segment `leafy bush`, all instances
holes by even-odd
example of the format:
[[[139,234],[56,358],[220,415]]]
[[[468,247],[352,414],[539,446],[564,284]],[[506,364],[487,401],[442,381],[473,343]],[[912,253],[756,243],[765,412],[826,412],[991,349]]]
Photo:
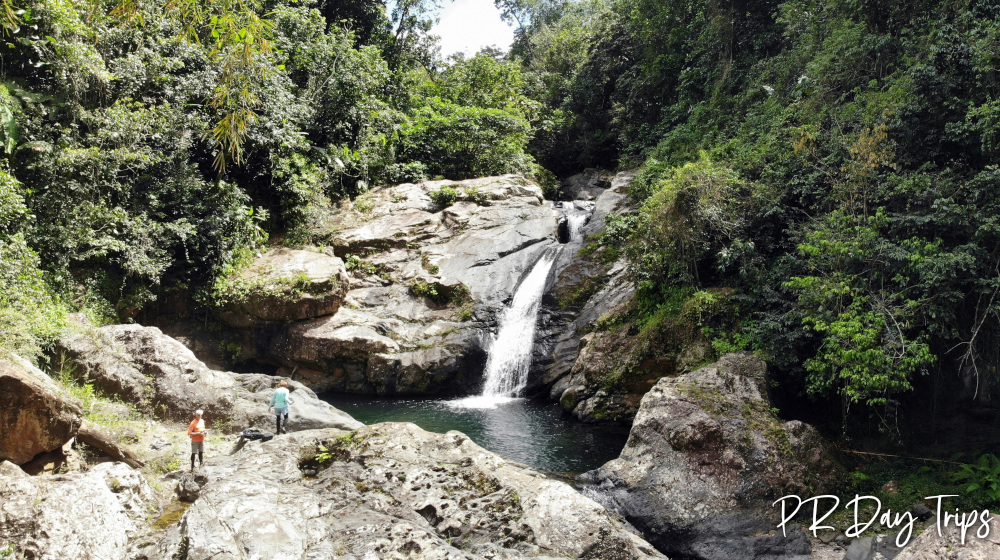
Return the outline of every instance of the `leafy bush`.
[[[707,154],[703,153],[699,160],[666,171],[653,187],[653,191],[642,207],[641,217],[642,223],[635,228],[635,239],[640,263],[652,262],[666,263],[669,268],[665,278],[683,282],[698,282],[700,269],[704,268],[704,261],[719,252],[728,243],[744,234],[747,223],[743,200],[746,184],[733,169],[711,161]]]
[[[992,454],[987,453],[980,456],[975,463],[962,465],[952,476],[954,481],[964,484],[964,492],[979,505],[993,508],[1000,504],[1000,458]]]
[[[451,180],[528,171],[531,161],[525,152],[531,129],[526,119],[516,112],[500,109],[469,107],[432,97],[426,105],[415,110],[401,132],[402,158],[406,161],[420,161],[425,163],[430,175],[441,175]]]
[[[434,191],[429,195],[433,202],[440,208],[447,208],[456,202],[459,196],[458,190],[448,185],[444,185],[437,190]]]
[[[51,295],[39,266],[38,255],[28,247],[23,234],[19,233],[8,237],[0,237],[0,352],[13,352],[26,357],[37,356],[44,347],[60,335],[68,327],[67,318],[68,308]]]

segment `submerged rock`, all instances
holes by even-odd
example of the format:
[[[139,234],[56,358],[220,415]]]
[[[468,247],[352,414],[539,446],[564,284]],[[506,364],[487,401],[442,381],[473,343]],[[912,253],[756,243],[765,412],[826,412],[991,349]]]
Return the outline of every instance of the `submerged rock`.
[[[254,374],[237,374],[210,369],[182,344],[153,327],[132,324],[110,326],[67,337],[57,342],[55,354],[56,363],[75,378],[87,381],[104,394],[115,396],[135,406],[139,411],[157,418],[187,422],[197,408],[204,410],[210,426],[229,427],[222,431],[238,431],[250,426],[273,427],[275,418],[267,410],[269,399],[281,378]],[[314,392],[300,383],[289,381],[291,404],[289,430],[325,427],[351,429],[361,426],[360,422],[317,398]]]
[[[135,535],[145,532],[149,506],[156,505],[153,492],[140,474],[123,463],[104,463],[93,467],[88,471],[56,476],[30,477],[10,462],[0,462],[0,546],[0,551],[9,546],[17,557],[45,560],[114,560],[130,558],[129,542]]]
[[[28,364],[18,364],[5,360],[0,360],[0,461],[10,461],[18,465],[24,464],[39,454],[58,449],[75,436],[81,425],[82,408],[79,402],[63,392],[47,375]]]
[[[627,442],[619,458],[581,476],[580,481],[592,485],[584,492],[622,515],[645,533],[646,539],[668,554],[707,560],[750,559],[807,559],[811,547],[803,532],[790,530],[786,539],[776,529],[778,521],[773,501],[788,494],[819,495],[835,481],[840,470],[827,444],[814,428],[798,421],[782,422],[774,416],[766,395],[766,365],[750,352],[724,355],[717,363],[678,377],[661,379],[643,398]]]
[[[264,443],[250,442],[234,455],[215,458],[205,470],[209,481],[203,485],[195,502],[162,541],[141,551],[149,560],[227,558],[459,559],[508,558],[650,559],[663,557],[611,513],[569,487],[484,450],[458,431],[435,435],[408,423],[369,426],[350,433],[331,430],[300,432]]]

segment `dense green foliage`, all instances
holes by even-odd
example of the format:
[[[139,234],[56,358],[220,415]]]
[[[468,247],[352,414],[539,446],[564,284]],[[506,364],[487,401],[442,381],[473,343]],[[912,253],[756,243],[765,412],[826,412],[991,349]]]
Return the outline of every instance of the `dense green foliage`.
[[[642,166],[631,192],[639,212],[613,222],[601,243],[631,256],[639,289],[637,308],[651,318],[678,288],[733,288],[727,316],[706,324],[705,334],[717,348],[758,350],[768,357],[785,396],[837,404],[827,412],[841,420],[898,430],[897,404],[907,401],[926,410],[968,388],[969,397],[990,392],[997,385],[996,364],[1000,354],[1000,260],[997,221],[1000,186],[1000,108],[1000,6],[994,1],[896,3],[879,1],[805,0],[736,2],[609,0],[571,3],[555,12],[549,4],[497,2],[527,12],[515,52],[529,70],[545,115],[532,145],[541,164],[565,172],[584,166]],[[583,45],[569,46],[569,29],[586,38]]]
[[[51,309],[95,309],[112,320],[133,318],[170,289],[201,290],[235,269],[239,259],[275,233],[288,232],[340,198],[358,196],[374,184],[442,176],[455,179],[512,172],[543,172],[526,153],[536,103],[529,100],[522,66],[485,55],[441,61],[430,29],[435,1],[417,0],[396,3],[391,13],[377,0],[240,1],[172,0],[4,0],[0,8],[0,173],[3,179],[0,191],[0,265],[3,283],[1,346],[31,353],[57,332],[59,321],[25,320],[33,326],[15,329],[16,318]]]
[[[749,2],[625,0],[496,0],[500,10],[519,30],[508,57],[489,51],[442,61],[430,31],[435,0],[407,0],[386,5],[377,0],[224,0],[0,0],[0,339],[1,347],[33,353],[58,331],[68,311],[83,309],[105,318],[133,318],[170,289],[196,291],[216,284],[274,233],[287,241],[335,201],[361,196],[372,184],[521,172],[552,180],[547,168],[566,176],[585,167],[641,167],[630,193],[635,212],[613,217],[593,250],[602,263],[629,256],[638,290],[628,315],[604,323],[631,322],[652,342],[683,309],[715,350],[755,349],[767,357],[786,401],[810,400],[837,423],[898,429],[898,404],[932,408],[965,385],[974,396],[995,390],[1000,346],[1000,161],[1000,5],[993,0],[904,4],[878,0],[753,0]],[[434,196],[439,205],[482,199],[445,187]]]

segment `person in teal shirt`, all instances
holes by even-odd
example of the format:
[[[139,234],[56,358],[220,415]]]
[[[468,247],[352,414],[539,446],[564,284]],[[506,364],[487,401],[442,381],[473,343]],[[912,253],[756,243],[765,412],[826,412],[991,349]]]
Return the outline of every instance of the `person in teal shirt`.
[[[287,433],[288,413],[289,404],[292,402],[289,396],[288,384],[287,380],[281,380],[278,387],[272,395],[269,405],[269,411],[273,409],[276,416],[276,434]]]

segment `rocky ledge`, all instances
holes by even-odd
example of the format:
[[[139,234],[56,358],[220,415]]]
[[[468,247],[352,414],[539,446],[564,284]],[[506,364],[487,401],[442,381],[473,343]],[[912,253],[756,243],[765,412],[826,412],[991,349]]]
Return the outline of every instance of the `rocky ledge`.
[[[287,289],[273,296],[276,275],[286,279],[282,285],[294,286],[296,274],[275,270],[288,268],[271,265],[286,249],[268,252],[231,282],[240,296],[238,306],[225,305],[218,317],[238,329],[224,344],[235,350],[235,361],[255,361],[277,366],[280,373],[304,382],[316,390],[388,394],[434,393],[477,390],[485,357],[485,339],[497,316],[517,286],[543,252],[556,246],[559,212],[543,198],[540,186],[521,176],[511,175],[460,181],[430,181],[374,189],[317,222],[307,236],[317,244],[295,252],[299,261],[329,262],[330,277],[340,261],[344,263],[346,278],[337,277],[336,288],[348,290],[341,297],[324,284],[315,290]],[[315,305],[315,297],[331,303],[327,306]]]
[[[189,421],[194,409],[202,409],[216,425],[232,431],[254,426],[266,429],[273,426],[273,415],[267,412],[267,404],[274,389],[282,378],[258,374],[240,374],[210,369],[180,342],[164,334],[157,328],[132,324],[107,326],[66,337],[58,342],[52,356],[53,362],[65,375],[82,383],[88,383],[98,392],[129,403],[146,416],[162,420]],[[293,430],[329,427],[352,429],[363,425],[317,397],[313,391],[300,383],[288,380],[295,411],[288,427]]]
[[[31,477],[10,462],[0,462],[0,552],[15,558],[95,560],[191,560],[257,558],[276,560],[311,558],[374,559],[476,559],[567,558],[617,560],[666,559],[620,518],[566,485],[484,450],[460,433],[433,434],[408,423],[367,426],[352,432],[333,429],[300,431],[265,442],[254,441],[237,444],[229,454],[210,454],[205,465],[194,473],[170,473],[150,486],[141,474],[123,463],[104,463],[66,474]],[[177,498],[165,507],[175,515],[157,515],[165,503],[154,489],[177,485]]]
[[[149,559],[296,558],[391,559],[567,558],[638,559],[664,558],[616,516],[569,487],[484,450],[460,433],[432,434],[410,424],[393,423],[370,426],[351,432],[328,430],[299,432],[264,443],[250,442],[231,455],[212,460],[204,470],[207,481],[179,523],[147,542],[136,557]]]

